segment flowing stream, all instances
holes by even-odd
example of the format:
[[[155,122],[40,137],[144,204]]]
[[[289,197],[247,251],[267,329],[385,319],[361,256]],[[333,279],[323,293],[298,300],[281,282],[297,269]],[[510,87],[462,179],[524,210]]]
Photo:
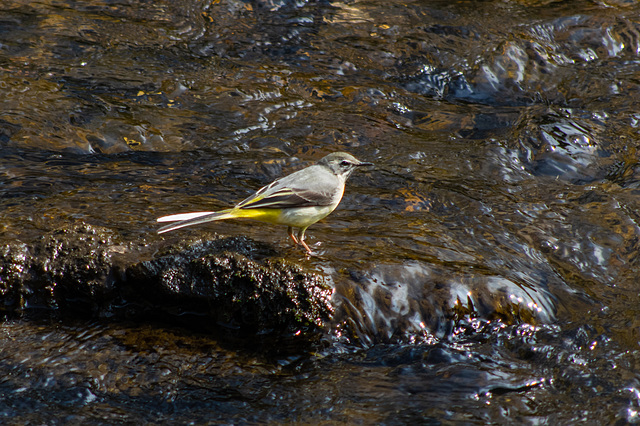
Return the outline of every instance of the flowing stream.
[[[631,1],[355,1],[341,2],[270,0],[2,0],[0,10],[0,246],[19,241],[29,246],[47,232],[78,222],[100,226],[151,247],[165,239],[175,241],[204,232],[244,236],[272,246],[279,255],[327,278],[335,288],[335,315],[314,351],[293,349],[281,357],[252,352],[246,343],[221,341],[205,333],[165,324],[75,319],[7,312],[0,324],[0,422],[7,424],[336,424],[622,424],[640,421],[640,164],[640,6]],[[248,221],[228,221],[157,236],[157,216],[230,207],[273,179],[306,166],[332,151],[345,151],[376,166],[353,173],[339,209],[307,231],[307,241],[318,255],[310,257],[291,246],[284,228]]]

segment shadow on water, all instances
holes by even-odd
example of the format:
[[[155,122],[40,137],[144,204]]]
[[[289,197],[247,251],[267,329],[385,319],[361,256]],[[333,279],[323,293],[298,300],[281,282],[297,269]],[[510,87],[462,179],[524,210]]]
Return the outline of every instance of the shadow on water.
[[[262,1],[65,2],[8,0],[0,5],[0,198],[2,257],[14,268],[0,270],[0,295],[6,310],[16,296],[9,288],[29,252],[54,231],[84,224],[107,230],[115,248],[120,240],[139,248],[119,254],[131,263],[155,258],[163,245],[245,235],[248,247],[261,247],[332,283],[334,315],[311,345],[297,346],[296,339],[265,343],[260,336],[232,338],[214,323],[205,333],[184,318],[74,318],[54,309],[40,317],[36,308],[7,312],[0,335],[0,418],[7,423],[383,423],[634,423],[640,410],[638,294],[639,250],[637,68],[640,48],[639,7],[630,2],[416,2],[407,4]],[[157,236],[155,218],[176,212],[225,209],[278,177],[302,168],[332,151],[347,151],[377,167],[352,175],[339,209],[307,231],[308,241],[318,256],[309,257],[291,245],[284,229],[249,221],[229,221]]]

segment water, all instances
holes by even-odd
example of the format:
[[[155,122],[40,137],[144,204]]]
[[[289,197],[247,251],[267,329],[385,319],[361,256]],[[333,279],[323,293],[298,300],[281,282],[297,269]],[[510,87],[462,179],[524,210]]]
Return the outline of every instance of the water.
[[[272,245],[283,257],[328,276],[335,286],[336,315],[317,349],[274,358],[188,329],[159,324],[88,322],[8,314],[2,324],[0,417],[9,424],[341,422],[358,423],[636,423],[640,409],[638,295],[638,91],[640,8],[633,2],[467,2],[353,3],[202,1],[9,1],[0,5],[0,235],[3,245],[20,241],[29,245],[48,232],[80,221],[110,229],[119,237],[153,247],[163,239],[176,240],[207,231],[246,236]],[[253,222],[232,221],[162,236],[155,235],[157,217],[177,212],[223,208],[239,201],[264,184],[339,149],[377,166],[353,175],[338,211],[308,230],[308,242],[320,256],[309,258],[291,248],[284,229]]]

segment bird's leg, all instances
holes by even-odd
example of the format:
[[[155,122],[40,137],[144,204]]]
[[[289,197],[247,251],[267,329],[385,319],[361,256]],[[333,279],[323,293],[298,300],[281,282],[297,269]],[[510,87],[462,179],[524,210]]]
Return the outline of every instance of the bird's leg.
[[[299,242],[297,238],[296,237],[293,232],[293,229],[290,225],[287,230],[288,234],[294,242],[295,244],[299,244]]]
[[[313,254],[311,250],[305,242],[304,239],[304,234],[306,230],[306,228],[301,228],[298,234],[298,238],[299,244],[303,246],[306,250],[309,255]]]

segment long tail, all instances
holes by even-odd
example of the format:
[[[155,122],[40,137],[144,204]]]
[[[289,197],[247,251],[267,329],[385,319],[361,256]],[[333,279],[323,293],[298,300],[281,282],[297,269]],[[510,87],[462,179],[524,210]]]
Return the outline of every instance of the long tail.
[[[239,216],[234,214],[233,215],[234,209],[229,209],[216,212],[200,212],[179,214],[161,217],[157,219],[157,222],[177,222],[172,224],[163,226],[157,231],[159,234],[185,227],[208,222],[233,218]]]

